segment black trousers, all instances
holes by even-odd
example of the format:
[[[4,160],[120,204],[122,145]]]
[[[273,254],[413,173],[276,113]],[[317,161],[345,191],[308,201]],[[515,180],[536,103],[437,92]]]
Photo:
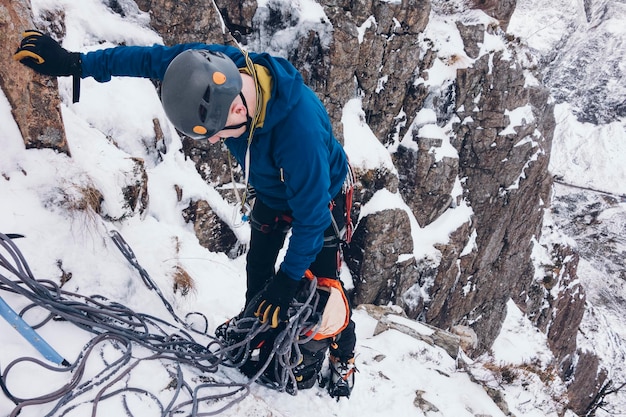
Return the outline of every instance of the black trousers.
[[[246,308],[250,302],[265,286],[275,273],[275,265],[280,251],[284,244],[287,233],[291,226],[291,212],[272,209],[266,205],[257,197],[251,215],[251,239],[247,256],[246,271],[247,275]],[[339,279],[341,240],[332,223],[324,232],[324,245],[309,268],[315,276]],[[331,346],[331,354],[344,362],[353,357],[356,340],[354,321],[350,318],[349,324],[336,339],[336,343]],[[341,193],[333,201],[333,217],[339,230],[343,229],[345,225],[345,196]],[[352,313],[350,305],[350,317]]]

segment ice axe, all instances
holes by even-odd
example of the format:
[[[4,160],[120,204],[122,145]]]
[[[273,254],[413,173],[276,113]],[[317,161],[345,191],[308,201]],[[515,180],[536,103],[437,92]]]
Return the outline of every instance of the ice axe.
[[[0,297],[0,315],[14,328],[34,347],[47,359],[54,363],[65,366],[70,366],[70,363],[58,353],[27,323],[6,303],[2,297]]]

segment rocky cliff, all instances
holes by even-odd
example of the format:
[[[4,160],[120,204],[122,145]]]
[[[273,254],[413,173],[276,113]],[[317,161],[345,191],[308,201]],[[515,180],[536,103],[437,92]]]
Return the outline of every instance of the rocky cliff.
[[[358,304],[399,304],[410,316],[447,330],[459,327],[476,334],[477,343],[468,354],[476,357],[488,351],[499,332],[511,298],[546,335],[556,358],[557,375],[569,383],[569,407],[583,415],[607,378],[594,355],[577,350],[576,336],[585,305],[584,289],[576,281],[577,256],[571,247],[559,245],[539,247],[544,211],[549,206],[552,180],[547,169],[555,123],[551,95],[532,72],[533,58],[504,31],[516,3],[408,0],[394,2],[322,0],[323,17],[311,22],[289,1],[271,0],[260,7],[255,2],[142,0],[137,2],[108,0],[107,5],[122,16],[148,12],[151,25],[167,44],[189,41],[240,42],[253,50],[266,50],[286,56],[297,67],[328,108],[338,138],[343,141],[342,111],[349,99],[360,98],[365,122],[389,153],[395,169],[355,166],[357,181],[353,219],[358,219],[353,242],[344,255],[354,281],[353,300]],[[16,64],[6,59],[18,41],[20,31],[33,25],[27,2],[2,0],[0,14],[3,57],[0,63],[1,87],[7,93],[28,146],[49,147],[70,154],[62,133],[55,82],[15,69]],[[180,214],[194,225],[200,241],[209,249],[236,255],[240,249],[236,237],[205,201],[196,201]],[[184,150],[205,180],[217,186],[230,182],[230,162],[221,148],[187,140]],[[426,253],[416,249],[416,230],[427,236],[446,217],[463,215],[456,229]],[[362,214],[363,208],[382,191],[401,197],[409,210],[394,208]],[[34,18],[36,26],[63,38],[63,16],[47,10]],[[539,249],[550,254],[550,262],[538,266],[532,254]],[[444,24],[455,37],[443,40],[436,29]],[[136,189],[128,195],[146,195]],[[146,191],[141,179],[136,188]],[[44,101],[42,110],[35,101]],[[22,115],[27,110],[36,116]]]

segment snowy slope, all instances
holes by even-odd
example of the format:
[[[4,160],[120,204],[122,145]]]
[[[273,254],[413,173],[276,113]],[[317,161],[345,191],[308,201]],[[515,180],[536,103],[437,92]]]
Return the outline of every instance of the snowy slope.
[[[600,356],[615,389],[626,382],[626,330],[623,319],[626,314],[626,268],[624,255],[626,251],[626,129],[625,99],[626,94],[624,57],[626,53],[626,9],[622,1],[601,0],[581,1],[557,0],[548,3],[534,0],[520,0],[509,27],[510,32],[522,38],[539,55],[539,69],[557,101],[555,116],[557,121],[550,166],[557,182],[554,191],[552,220],[580,251],[578,275],[586,290],[588,305],[578,338],[578,346],[594,352]],[[607,398],[608,403],[604,410],[597,410],[600,416],[620,416],[626,409],[626,393],[623,388]]]
[[[171,317],[154,291],[150,290],[108,237],[109,230],[118,230],[133,249],[141,266],[149,273],[179,315],[199,311],[207,317],[209,330],[240,311],[245,285],[245,258],[230,259],[221,253],[211,253],[199,245],[191,227],[183,221],[180,211],[193,199],[205,199],[227,220],[236,211],[196,174],[194,164],[184,159],[179,138],[164,116],[157,96],[148,80],[116,79],[106,84],[84,80],[80,103],[71,104],[70,79],[60,79],[63,115],[72,158],[46,150],[26,150],[3,93],[0,97],[0,129],[4,151],[0,155],[0,233],[19,233],[26,237],[15,241],[36,277],[58,282],[65,276],[64,289],[86,295],[98,294],[133,309],[171,322]],[[535,374],[521,369],[529,362],[547,364],[551,360],[542,335],[537,333],[514,305],[509,305],[509,315],[492,354],[475,362],[454,360],[444,351],[392,329],[375,335],[375,320],[360,309],[356,311],[358,379],[351,399],[335,402],[320,387],[301,392],[295,397],[253,384],[248,395],[222,413],[227,416],[307,416],[332,415],[346,417],[387,415],[463,417],[480,415],[505,416],[482,386],[501,391],[509,409],[515,416],[559,416],[559,396],[564,390],[558,380],[546,387]],[[132,44],[151,44],[161,39],[146,27],[147,18],[128,21],[109,11],[98,0],[33,0],[33,12],[60,8],[66,15],[67,34],[65,48],[84,51],[121,42]],[[33,363],[21,363],[10,370],[7,381],[12,394],[26,398],[48,393],[68,382],[70,375],[53,372]],[[143,361],[113,387],[133,386],[143,388],[165,403],[172,399],[172,364],[165,361]],[[68,361],[74,362],[93,335],[68,323],[51,321],[37,331]],[[124,209],[120,188],[133,179],[133,158],[144,158],[149,179],[150,206],[142,216]],[[4,321],[0,319],[0,367],[3,371],[18,357],[42,358],[40,354]],[[201,375],[196,369],[183,366],[184,380],[194,387],[210,379],[243,383],[247,380],[231,368]],[[89,362],[82,382],[93,381],[93,377],[119,354],[120,348],[105,342]],[[103,193],[105,215],[124,218],[113,223],[79,207],[85,190],[95,187]],[[159,155],[142,144],[145,132],[152,132],[152,118],[158,118],[165,131],[168,152]],[[127,406],[133,416],[160,415],[155,401],[141,394],[128,394]],[[195,289],[186,296],[172,290],[172,277],[176,266],[182,266],[194,279]],[[65,415],[90,415],[100,385],[68,405],[77,407]],[[124,404],[120,395],[96,402],[98,415],[125,415]],[[371,158],[373,164],[386,159],[372,134],[372,143],[359,149],[359,159]],[[25,407],[20,416],[42,416],[52,409],[55,402]],[[17,312],[27,303],[23,297],[2,291],[0,295]],[[9,415],[14,407],[7,397],[0,394],[0,416]],[[45,317],[44,310],[30,310],[25,317],[33,325]],[[346,106],[344,123],[359,119],[357,106]],[[144,358],[151,352],[138,346],[132,351],[135,359]],[[111,44],[92,45],[89,39],[109,39]],[[182,202],[177,200],[174,184],[184,189]],[[199,412],[215,409],[215,404],[201,403]],[[346,126],[345,132],[362,132],[363,126]],[[236,230],[243,242],[248,234],[245,226]]]
[[[139,276],[108,238],[108,230],[118,230],[131,246],[141,264],[160,287],[181,317],[187,312],[200,311],[208,317],[210,329],[238,312],[244,299],[244,257],[232,260],[221,254],[211,253],[199,246],[190,227],[184,224],[178,213],[180,209],[171,183],[178,183],[191,196],[210,198],[215,194],[207,185],[199,183],[192,164],[178,152],[180,144],[173,136],[170,150],[159,164],[148,170],[152,200],[145,218],[133,217],[113,224],[87,212],[67,209],[70,197],[80,198],[80,189],[93,183],[101,186],[110,207],[119,201],[113,173],[126,172],[130,155],[112,145],[100,131],[79,118],[66,106],[64,112],[69,141],[76,155],[71,159],[48,150],[24,150],[20,136],[12,120],[6,99],[2,96],[1,117],[6,152],[0,158],[2,204],[0,214],[0,230],[26,236],[15,241],[36,278],[59,281],[63,271],[73,274],[62,288],[89,296],[97,294],[125,305],[132,309],[173,322],[156,294],[146,287]],[[357,386],[350,401],[335,402],[321,389],[316,388],[294,397],[255,385],[241,402],[226,410],[223,415],[343,415],[423,415],[414,404],[417,390],[445,416],[503,415],[481,386],[472,382],[468,374],[457,369],[455,360],[439,349],[392,330],[373,336],[375,322],[362,311],[354,313],[358,331],[358,367]],[[10,370],[7,381],[12,394],[23,399],[46,394],[68,382],[70,376],[49,371],[38,365],[22,362]],[[172,378],[165,361],[145,361],[114,387],[127,385],[148,390],[167,404],[173,394],[167,388]],[[93,335],[68,323],[50,322],[37,331],[64,358],[73,363]],[[0,362],[3,370],[17,358],[26,356],[41,359],[41,355],[4,321],[0,320],[2,343]],[[171,273],[173,264],[181,264],[194,278],[196,290],[187,296],[172,293]],[[106,367],[99,355],[104,355],[110,361],[121,352],[106,342],[98,347],[81,382],[86,383]],[[159,415],[154,402],[129,395],[129,408],[133,415]],[[92,406],[90,402],[102,385],[69,404],[78,405],[69,415],[88,415]],[[124,415],[121,398],[97,402],[99,415]],[[109,95],[141,91],[143,82],[110,84]],[[53,403],[26,407],[20,416],[41,416],[51,409]],[[4,292],[0,295],[17,312],[27,304],[23,297]],[[230,369],[222,369],[215,376],[218,380],[244,382],[245,378]],[[14,406],[5,396],[0,395],[0,415],[8,415]],[[185,380],[192,385],[202,381],[195,369],[185,369]],[[44,312],[36,309],[27,313],[26,318],[33,325],[45,317]],[[116,128],[123,129],[126,122],[130,131],[136,118],[118,119]],[[133,357],[138,359],[150,355],[145,348],[135,347]],[[100,157],[82,159],[75,156],[85,153]],[[83,92],[87,96],[93,93],[87,85]],[[152,116],[161,116],[156,105]],[[305,402],[308,411],[301,410]],[[99,98],[106,103],[106,95]]]

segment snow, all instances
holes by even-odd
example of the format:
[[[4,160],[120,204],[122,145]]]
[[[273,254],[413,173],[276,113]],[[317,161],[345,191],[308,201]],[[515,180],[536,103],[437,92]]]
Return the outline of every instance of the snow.
[[[549,168],[557,181],[554,189],[555,201],[558,197],[562,207],[569,206],[584,213],[593,210],[592,202],[598,200],[615,201],[594,220],[607,233],[609,242],[596,248],[596,253],[581,256],[578,265],[577,275],[586,292],[587,306],[577,339],[578,348],[598,354],[610,380],[618,387],[625,380],[626,338],[623,301],[626,296],[623,272],[624,235],[626,182],[626,119],[606,110],[616,108],[626,93],[623,81],[624,70],[623,61],[626,32],[623,22],[625,14],[622,1],[584,1],[556,0],[550,3],[534,0],[519,0],[508,28],[509,33],[521,37],[536,53],[537,57],[548,65],[548,71],[557,74],[561,84],[555,87],[556,93],[573,101],[560,101],[555,108],[556,125]],[[556,216],[546,211],[542,241],[563,241],[574,247],[580,244],[587,246],[591,238],[598,242],[598,236],[584,236],[595,231],[592,227],[580,236],[575,232],[569,237],[558,230]],[[609,398],[610,405],[597,411],[598,416],[621,416],[626,408],[626,396],[623,389]],[[602,265],[611,264],[613,255],[618,259],[616,267],[620,273],[608,273]],[[580,121],[581,117],[603,121],[597,125]],[[589,65],[567,60],[572,58],[587,61]],[[615,115],[608,118],[603,113]],[[589,116],[581,108],[588,110]]]
[[[516,305],[510,300],[507,305],[507,315],[503,326],[504,330],[500,334],[493,344],[494,358],[499,364],[514,364],[521,365],[536,361],[547,364],[553,359],[551,352],[547,348],[547,341],[546,336],[534,327],[527,319]],[[527,341],[524,343],[519,343],[519,339],[523,337]]]
[[[550,163],[550,170],[568,183],[582,187],[586,187],[619,195],[626,195],[626,143],[626,131],[622,123],[616,122],[598,126],[588,123],[578,122],[567,104],[558,104],[555,110],[555,118],[561,122],[557,124],[553,154]]]
[[[344,107],[341,121],[344,126],[345,132],[344,148],[349,157],[351,165],[356,168],[367,169],[371,169],[375,168],[386,169],[393,173],[397,171],[388,152],[378,140],[365,121],[365,113],[362,108],[360,99],[356,98],[348,101]]]
[[[192,227],[183,221],[180,211],[193,199],[205,199],[224,221],[234,226],[237,208],[222,199],[217,191],[199,177],[192,162],[182,156],[180,139],[165,117],[154,89],[148,80],[117,78],[105,84],[83,79],[80,103],[71,104],[71,80],[62,77],[59,82],[63,118],[72,158],[44,149],[25,149],[4,93],[0,93],[0,122],[3,147],[0,158],[0,233],[19,233],[26,237],[14,240],[37,278],[58,282],[65,271],[73,274],[63,288],[88,296],[98,294],[146,314],[172,321],[156,293],[145,286],[138,274],[109,239],[109,231],[118,230],[132,248],[141,266],[149,273],[179,316],[200,311],[209,321],[209,331],[239,312],[245,296],[245,255],[230,260],[224,253],[212,253],[199,245]],[[497,380],[499,372],[482,365],[491,360],[500,368],[531,363],[549,364],[550,356],[544,339],[513,304],[509,302],[507,318],[489,358],[471,363],[467,372],[443,350],[392,329],[375,335],[376,320],[359,308],[354,311],[358,339],[356,384],[350,400],[333,401],[321,387],[299,392],[295,397],[253,384],[248,395],[222,415],[334,416],[355,417],[384,415],[457,417],[482,415],[505,416],[475,378],[478,374],[488,386],[493,382],[505,392],[508,405],[515,415],[557,417],[558,411],[541,384],[529,375],[508,386]],[[623,155],[626,139],[620,125],[600,127],[577,124],[565,107],[557,107],[558,127],[551,165],[553,172],[581,185],[603,187],[625,194],[626,163],[615,155]],[[35,17],[48,10],[64,10],[67,35],[62,45],[71,50],[86,51],[121,43],[146,45],[162,42],[159,36],[147,27],[148,17],[138,10],[122,19],[97,0],[33,0]],[[463,201],[426,227],[420,227],[399,194],[381,190],[362,208],[361,216],[385,209],[400,208],[409,215],[414,243],[414,258],[438,259],[437,245],[448,241],[449,233],[470,219],[473,210]],[[396,172],[388,150],[381,145],[367,125],[358,97],[345,104],[343,118],[346,151],[353,165],[364,168],[381,167]],[[440,52],[427,84],[433,88],[453,80],[456,68],[472,64],[463,49],[458,31],[451,20],[436,18],[428,25],[428,35]],[[10,391],[21,398],[46,394],[67,383],[70,375],[52,372],[28,361],[12,369],[8,381]],[[62,357],[73,363],[94,335],[66,322],[53,321],[36,330]],[[169,402],[172,369],[156,360],[140,362],[123,383],[140,387]],[[0,368],[3,372],[13,360],[23,356],[42,359],[40,354],[5,321],[0,319]],[[143,159],[148,176],[150,204],[142,215],[124,206],[121,188],[134,180],[135,158]],[[456,157],[446,132],[433,124],[434,112],[424,108],[415,121],[421,135],[444,140],[437,157]],[[99,357],[89,362],[82,381],[87,381],[121,353],[110,344],[103,344]],[[114,222],[77,207],[90,187],[99,190],[104,198],[104,213]],[[177,265],[190,273],[195,289],[186,296],[172,290],[172,274]],[[297,3],[305,26],[327,19],[318,3],[303,0]],[[128,393],[128,406],[133,415],[159,415],[154,401]],[[123,415],[127,412],[119,398],[99,402],[97,415]],[[155,118],[164,130],[166,152],[156,153],[150,143]],[[0,296],[17,312],[28,303],[20,295],[0,291]],[[48,413],[54,403],[25,407],[19,416],[40,416]],[[89,415],[95,391],[81,399],[87,401],[66,415]],[[232,369],[220,369],[215,377],[245,383],[245,378]],[[500,38],[488,36],[483,47],[484,52],[503,48]],[[510,110],[512,129],[528,114],[523,108]],[[397,315],[391,320],[408,325],[423,334],[431,330]],[[0,415],[8,415],[14,407],[7,397],[0,394]],[[24,316],[32,325],[45,317],[43,311],[33,310]],[[247,225],[233,229],[244,245],[250,237]],[[189,384],[199,383],[200,374],[188,368]],[[150,355],[146,348],[135,348],[135,359]],[[174,186],[183,188],[183,200],[178,202]],[[360,29],[361,33],[376,22],[367,19]],[[297,36],[297,31],[282,33],[282,37]],[[557,30],[549,32],[549,40],[557,38]],[[456,189],[460,196],[461,180],[457,179]],[[545,32],[534,31],[532,40]]]
[[[510,134],[515,134],[516,132],[514,128],[521,126],[527,123],[531,123],[534,119],[531,104],[526,105],[512,110],[505,110],[505,116],[509,117],[510,123],[504,130],[498,134],[503,136]]]
[[[552,1],[548,3],[540,0],[526,0],[518,2],[507,31],[522,38],[531,47],[543,54],[547,54],[553,51],[571,31],[575,30],[575,25],[584,22],[583,1],[559,0]]]

